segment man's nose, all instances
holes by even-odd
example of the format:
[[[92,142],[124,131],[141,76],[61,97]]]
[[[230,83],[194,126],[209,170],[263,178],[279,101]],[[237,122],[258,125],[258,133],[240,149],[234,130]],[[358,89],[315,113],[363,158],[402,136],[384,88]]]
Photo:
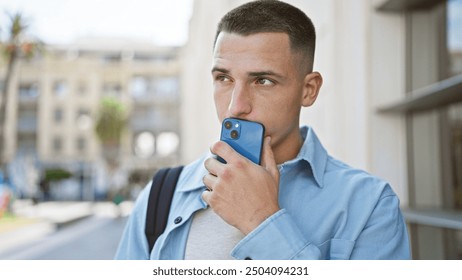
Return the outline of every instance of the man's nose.
[[[232,97],[229,106],[228,110],[232,117],[237,117],[244,116],[248,114],[252,111],[252,101],[250,93],[250,89],[244,84],[240,84],[236,83],[235,87],[233,88]]]

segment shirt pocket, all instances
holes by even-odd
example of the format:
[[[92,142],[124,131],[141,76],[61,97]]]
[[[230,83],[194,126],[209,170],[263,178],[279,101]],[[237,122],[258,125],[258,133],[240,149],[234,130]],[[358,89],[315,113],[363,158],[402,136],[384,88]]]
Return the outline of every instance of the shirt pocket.
[[[341,239],[330,239],[318,245],[319,250],[320,248],[322,259],[341,260],[346,260],[350,258],[353,249],[355,244],[355,242],[351,240]]]

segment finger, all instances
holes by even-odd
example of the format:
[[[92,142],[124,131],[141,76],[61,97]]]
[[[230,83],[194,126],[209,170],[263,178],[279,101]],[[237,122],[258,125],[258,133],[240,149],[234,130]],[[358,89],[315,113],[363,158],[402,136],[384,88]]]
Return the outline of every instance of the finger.
[[[207,190],[212,191],[217,179],[217,177],[211,174],[208,174],[203,177],[203,182],[207,189]]]
[[[204,166],[209,173],[216,176],[222,169],[224,164],[219,161],[215,157],[211,157],[207,159],[206,159],[204,163]]]
[[[274,156],[271,146],[271,137],[267,136],[264,140],[263,150],[262,157],[261,165],[267,170],[268,170],[274,179],[278,180],[279,178],[279,172]]]
[[[210,205],[209,200],[210,202],[210,198],[212,194],[212,192],[208,191],[204,191],[201,196],[202,200],[204,200],[204,203],[205,201],[207,205]]]
[[[211,149],[210,149],[212,153],[222,158],[227,162],[229,163],[241,158],[245,158],[237,152],[227,143],[223,141],[218,141],[212,145]]]

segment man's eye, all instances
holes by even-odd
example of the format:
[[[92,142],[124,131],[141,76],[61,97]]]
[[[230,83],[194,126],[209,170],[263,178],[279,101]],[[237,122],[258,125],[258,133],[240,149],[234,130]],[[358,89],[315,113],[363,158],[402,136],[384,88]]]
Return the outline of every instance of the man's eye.
[[[219,75],[217,76],[216,76],[215,80],[222,82],[227,82],[231,80],[226,76],[224,75]]]
[[[273,85],[274,83],[274,82],[266,78],[258,78],[256,81],[257,84],[262,85]]]

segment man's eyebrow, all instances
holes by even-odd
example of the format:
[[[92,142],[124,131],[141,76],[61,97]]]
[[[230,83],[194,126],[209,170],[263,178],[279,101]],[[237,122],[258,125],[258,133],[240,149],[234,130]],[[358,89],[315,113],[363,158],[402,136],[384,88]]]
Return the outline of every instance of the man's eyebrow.
[[[275,72],[271,71],[257,71],[253,72],[248,72],[248,76],[253,77],[272,76],[278,78],[284,78],[284,76]],[[230,70],[223,68],[217,67],[213,67],[211,72],[213,73],[216,72],[220,72],[225,74],[229,74],[230,72]]]
[[[212,73],[215,72],[221,72],[227,74],[231,71],[228,70],[223,68],[215,67],[213,67],[211,71]]]
[[[271,71],[258,71],[256,72],[249,72],[248,75],[254,77],[269,76],[273,76],[279,78],[284,78],[284,76],[275,72]]]

